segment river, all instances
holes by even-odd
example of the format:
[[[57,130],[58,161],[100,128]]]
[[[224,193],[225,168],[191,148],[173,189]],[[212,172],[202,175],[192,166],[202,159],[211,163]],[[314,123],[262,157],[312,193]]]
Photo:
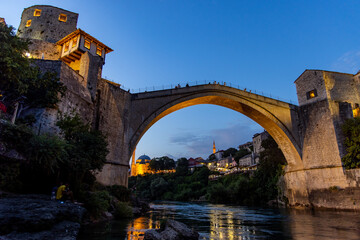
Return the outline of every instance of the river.
[[[152,209],[147,216],[136,218],[131,220],[117,221],[95,225],[84,230],[81,234],[78,239],[83,240],[89,240],[142,239],[144,232],[148,229],[159,228],[161,219],[170,218],[180,221],[192,227],[200,233],[200,239],[223,240],[227,240],[270,239],[278,240],[285,239],[323,240],[324,239],[360,239],[360,216],[359,212],[319,210],[314,211],[308,210],[283,209],[224,205],[204,203],[170,202],[162,201],[150,204]]]

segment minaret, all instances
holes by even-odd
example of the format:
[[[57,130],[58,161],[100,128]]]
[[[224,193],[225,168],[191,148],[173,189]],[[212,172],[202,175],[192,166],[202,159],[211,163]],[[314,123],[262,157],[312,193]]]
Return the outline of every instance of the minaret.
[[[136,176],[136,167],[135,154],[135,150],[137,149],[135,149],[132,156],[131,172],[131,176]]]
[[[213,141],[213,152],[215,155],[216,152],[215,141]]]

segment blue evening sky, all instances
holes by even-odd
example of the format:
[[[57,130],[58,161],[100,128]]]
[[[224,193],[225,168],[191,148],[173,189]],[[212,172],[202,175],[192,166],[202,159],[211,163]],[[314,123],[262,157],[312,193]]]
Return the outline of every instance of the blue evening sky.
[[[17,28],[19,24],[22,10],[27,7],[38,4],[52,5],[79,13],[78,26],[115,50],[107,56],[103,72],[103,76],[128,88],[133,89],[182,83],[193,81],[224,81],[254,90],[261,91],[297,103],[296,90],[293,82],[306,69],[319,69],[352,73],[356,73],[360,68],[360,44],[359,17],[360,1],[344,0],[307,1],[205,0],[150,0],[86,1],[64,0],[60,1],[26,0],[1,0],[0,17],[5,17],[7,23]],[[172,156],[176,159],[182,157],[206,157],[212,152],[212,141],[215,140],[218,149],[227,149],[251,140],[253,134],[263,130],[261,126],[235,111],[212,105],[199,105],[183,109],[169,115],[157,122],[143,137],[137,147],[136,157],[146,153],[149,157]]]

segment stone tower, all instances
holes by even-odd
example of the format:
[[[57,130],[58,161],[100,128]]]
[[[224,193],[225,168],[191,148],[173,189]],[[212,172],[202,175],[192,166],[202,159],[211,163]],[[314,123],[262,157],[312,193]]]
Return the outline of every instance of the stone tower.
[[[217,153],[216,152],[215,141],[213,141],[213,154]]]
[[[135,176],[137,175],[136,166],[135,153],[136,149],[135,149],[132,156],[131,172],[131,176]]]
[[[78,14],[59,8],[51,6],[45,5],[36,5],[24,9],[21,18],[21,22],[19,26],[17,35],[22,38],[35,39],[55,43],[67,35],[76,30],[77,22],[78,18]]]
[[[101,78],[102,68],[105,63],[105,55],[113,50],[81,29],[77,29],[78,14],[70,11],[55,7],[46,5],[35,5],[28,8],[24,9],[21,19],[17,34],[21,38],[25,38],[31,40],[29,47],[29,51],[26,55],[31,58],[47,60],[60,60],[64,62],[84,79],[81,82],[89,91],[93,102],[96,98],[96,91],[99,80]]]

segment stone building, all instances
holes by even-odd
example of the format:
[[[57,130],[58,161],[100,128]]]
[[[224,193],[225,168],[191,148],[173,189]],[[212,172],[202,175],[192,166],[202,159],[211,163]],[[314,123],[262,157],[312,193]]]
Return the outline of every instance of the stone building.
[[[83,30],[77,28],[78,14],[61,8],[45,5],[36,5],[24,9],[18,29],[17,36],[31,40],[31,44],[26,56],[34,59],[35,64],[39,66],[42,71],[51,71],[57,73],[60,80],[68,88],[57,109],[31,109],[21,114],[32,114],[36,117],[35,130],[39,133],[55,133],[59,131],[56,125],[58,112],[70,114],[74,112],[79,113],[83,120],[91,124],[93,128],[100,130],[107,136],[110,152],[107,157],[107,161],[102,172],[97,174],[97,180],[102,183],[114,182],[127,186],[127,181],[129,165],[124,163],[120,160],[125,147],[120,140],[124,134],[124,130],[121,125],[111,127],[112,121],[126,117],[120,115],[113,95],[115,94],[126,102],[130,94],[119,88],[119,84],[103,79],[101,75],[106,55],[114,50]]]
[[[258,164],[260,159],[260,153],[264,150],[262,146],[262,142],[270,136],[268,132],[267,131],[263,131],[265,132],[255,134],[253,137],[253,160],[252,164]]]
[[[149,165],[151,160],[149,156],[145,155],[141,155],[136,161],[136,165],[131,167],[135,169],[134,170],[132,169],[133,172],[131,172],[135,174],[131,176],[143,175],[147,173],[150,173]]]
[[[253,147],[253,142],[249,142],[242,144],[238,146],[238,149],[241,150],[246,150],[251,151],[251,150]]]
[[[242,168],[247,167],[253,165],[254,165],[254,157],[253,153],[249,153],[251,154],[248,154],[239,159],[239,165],[238,163],[239,168]]]

